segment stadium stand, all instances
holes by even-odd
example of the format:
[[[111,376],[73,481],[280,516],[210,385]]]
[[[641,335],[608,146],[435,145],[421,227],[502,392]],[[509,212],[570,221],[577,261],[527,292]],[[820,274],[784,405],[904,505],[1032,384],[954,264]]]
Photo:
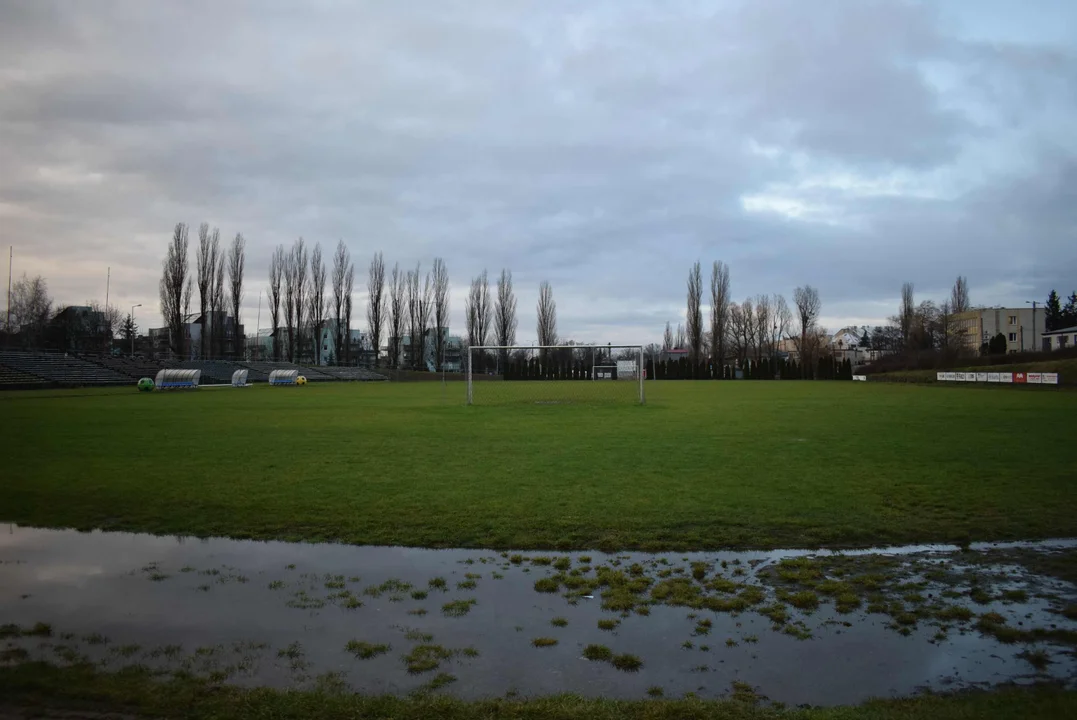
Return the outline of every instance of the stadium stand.
[[[42,378],[14,369],[0,363],[0,388],[7,389],[26,389],[38,387],[45,383]]]
[[[154,378],[159,370],[171,367],[170,363],[134,358],[103,356],[88,356],[86,359],[108,369],[136,380],[145,377]]]
[[[300,375],[306,377],[308,381],[320,381],[337,379],[332,376],[326,374],[320,370],[287,362],[248,361],[242,364],[245,367],[252,371],[264,375],[267,382],[269,373],[275,370],[298,370]],[[261,377],[257,379],[261,382]]]
[[[171,365],[177,369],[196,369],[201,371],[200,385],[226,384],[230,385],[235,370],[244,368],[240,364],[228,361],[217,360],[215,361],[185,361]]]
[[[336,379],[341,380],[372,381],[389,380],[386,376],[364,368],[343,366],[328,366],[319,368],[321,373],[327,374]]]
[[[75,356],[53,354],[10,351],[0,351],[0,364],[19,372],[37,377],[52,383],[68,386],[109,385],[129,383],[130,378],[94,363]]]
[[[201,385],[230,384],[236,369],[248,369],[248,383],[267,383],[270,371],[280,369],[296,370],[310,382],[337,381],[368,381],[389,380],[385,375],[364,368],[339,366],[327,367],[312,367],[285,362],[231,361],[160,361],[102,355],[88,356],[67,356],[57,353],[39,353],[20,351],[0,351],[0,388],[7,389],[58,386],[122,385],[146,377],[154,378],[161,369],[201,369]]]

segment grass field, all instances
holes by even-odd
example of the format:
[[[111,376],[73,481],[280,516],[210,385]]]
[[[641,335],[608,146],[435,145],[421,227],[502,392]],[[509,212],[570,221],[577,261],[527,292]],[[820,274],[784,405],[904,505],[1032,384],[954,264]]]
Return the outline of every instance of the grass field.
[[[926,694],[911,698],[871,701],[859,706],[828,708],[781,708],[759,705],[755,694],[741,691],[724,700],[672,699],[629,701],[584,698],[567,695],[520,700],[492,699],[468,702],[431,693],[402,697],[360,695],[323,690],[311,692],[246,689],[215,685],[185,677],[161,682],[143,670],[108,674],[86,666],[63,668],[39,664],[0,667],[0,695],[17,716],[52,718],[99,717],[101,709],[118,710],[124,718],[144,717],[218,720],[222,718],[353,718],[442,719],[499,718],[515,720],[567,720],[581,717],[590,720],[698,720],[718,718],[729,720],[968,720],[986,718],[998,720],[1074,717],[1077,712],[1077,693],[1056,686],[1006,687],[990,692],[973,691],[944,695]]]
[[[0,522],[183,534],[444,547],[661,549],[835,545],[1077,536],[1077,479],[1073,456],[1075,393],[1059,388],[945,388],[864,383],[670,382],[647,383],[648,405],[556,405],[464,406],[461,384],[329,384],[295,388],[205,389],[191,393],[138,394],[133,390],[0,394],[0,436],[3,442]]]

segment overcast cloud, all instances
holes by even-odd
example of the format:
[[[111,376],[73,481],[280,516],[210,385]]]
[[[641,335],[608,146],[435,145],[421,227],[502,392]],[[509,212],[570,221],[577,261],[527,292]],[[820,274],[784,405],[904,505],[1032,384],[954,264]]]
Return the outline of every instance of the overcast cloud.
[[[463,331],[463,299],[470,276],[512,268],[519,296],[521,342],[533,341],[538,285],[552,282],[562,337],[599,342],[658,342],[665,322],[683,319],[686,274],[693,261],[729,263],[735,299],[810,283],[820,288],[827,326],[881,322],[896,309],[901,282],[914,281],[919,299],[944,296],[955,275],[968,275],[973,303],[1012,305],[1077,288],[1077,4],[1065,2],[905,2],[897,0],[754,0],[750,2],[558,1],[298,2],[65,2],[5,0],[0,9],[0,240],[15,247],[15,274],[44,274],[58,303],[104,300],[106,268],[111,266],[111,304],[142,304],[139,326],[161,325],[157,293],[160,265],[174,223],[209,221],[226,239],[241,231],[249,242],[244,322],[253,327],[271,248],[301,235],[329,254],[340,237],[349,245],[364,289],[367,260],[377,251],[408,268],[444,257],[453,283],[453,330]]]

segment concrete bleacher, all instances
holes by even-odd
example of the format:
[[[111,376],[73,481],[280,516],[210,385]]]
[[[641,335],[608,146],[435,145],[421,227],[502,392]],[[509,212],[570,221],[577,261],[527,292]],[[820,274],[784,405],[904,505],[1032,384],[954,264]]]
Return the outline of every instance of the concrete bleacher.
[[[172,365],[172,367],[183,369],[196,369],[201,371],[199,385],[224,384],[231,384],[233,373],[238,369],[246,369],[243,365],[235,362],[220,360],[196,361],[184,361]],[[248,383],[256,380],[248,375]]]
[[[318,368],[322,373],[327,374],[338,380],[345,380],[368,381],[388,380],[388,377],[365,368],[346,366],[329,366]]]
[[[143,377],[154,378],[159,370],[166,368],[197,369],[202,371],[200,381],[201,385],[230,384],[235,369],[247,369],[249,383],[268,383],[269,372],[278,369],[295,369],[310,382],[341,381],[368,381],[389,380],[386,376],[365,368],[341,366],[325,367],[314,367],[286,362],[245,361],[160,361],[103,355],[91,356],[79,356],[54,353],[15,351],[0,351],[0,389],[30,388],[56,386],[100,386],[129,384]]]
[[[90,361],[135,380],[145,377],[154,378],[159,370],[172,366],[168,363],[137,358],[130,358],[118,356],[86,357]]]
[[[31,388],[40,386],[46,382],[43,379],[37,376],[11,368],[0,363],[0,388],[7,389]]]
[[[97,364],[75,356],[63,355],[56,353],[39,353],[12,351],[0,351],[0,365],[19,373],[39,378],[46,382],[68,386],[113,385],[129,383],[131,378]]]
[[[243,366],[249,369],[252,373],[256,372],[265,377],[267,382],[269,374],[274,370],[296,370],[310,381],[317,381],[333,379],[330,377],[306,367],[288,362],[248,361],[243,363]]]

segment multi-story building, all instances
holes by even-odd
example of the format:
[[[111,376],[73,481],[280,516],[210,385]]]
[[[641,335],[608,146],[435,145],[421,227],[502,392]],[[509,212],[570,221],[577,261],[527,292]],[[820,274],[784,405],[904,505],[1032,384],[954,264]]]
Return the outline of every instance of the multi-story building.
[[[460,372],[463,367],[465,344],[463,338],[457,335],[449,335],[449,327],[442,327],[438,329],[442,337],[442,368],[447,372]],[[430,371],[436,370],[438,365],[436,358],[435,330],[431,327],[425,331],[423,338],[419,366]],[[415,348],[409,335],[403,335],[397,344],[399,354],[398,363],[401,367],[411,367],[415,365],[412,358]],[[389,337],[383,351],[387,363],[393,365],[393,339]]]
[[[1007,352],[1033,351],[1049,348],[1050,338],[1043,338],[1045,318],[1042,309],[1029,307],[1025,308],[1003,308],[999,307],[974,310],[953,315],[953,323],[958,335],[970,351],[978,352],[981,346],[1000,333],[1006,338]]]

